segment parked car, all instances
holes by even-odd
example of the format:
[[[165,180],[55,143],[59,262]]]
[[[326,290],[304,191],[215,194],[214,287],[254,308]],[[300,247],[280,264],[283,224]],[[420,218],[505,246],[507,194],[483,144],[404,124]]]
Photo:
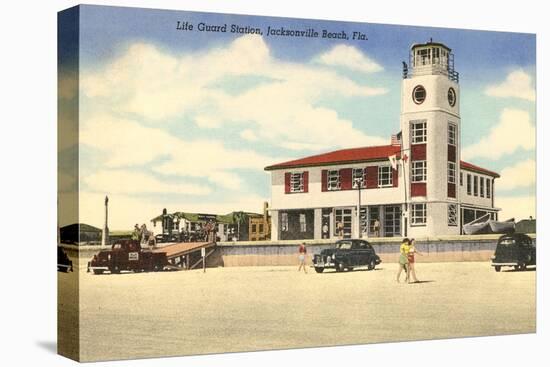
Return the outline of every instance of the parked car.
[[[161,271],[168,265],[168,261],[164,252],[154,252],[147,248],[142,248],[139,242],[135,240],[121,240],[114,243],[110,249],[105,249],[96,254],[88,264],[88,272],[93,271],[94,274],[103,274],[106,270],[113,274],[117,274],[123,271],[131,271],[135,272],[150,271]]]
[[[511,234],[505,234],[499,238],[491,264],[498,273],[502,267],[507,266],[513,267],[517,270],[525,270],[527,266],[536,265],[536,248],[532,240],[528,235],[520,233],[515,233]]]
[[[66,272],[73,271],[73,264],[66,253],[61,246],[57,246],[57,270],[61,272]]]
[[[322,250],[320,254],[313,254],[313,266],[317,273],[322,273],[325,269],[334,268],[337,272],[341,272],[346,269],[351,271],[355,268],[362,267],[366,267],[372,271],[381,261],[378,255],[376,255],[374,248],[366,240],[354,239],[338,240],[334,248]]]

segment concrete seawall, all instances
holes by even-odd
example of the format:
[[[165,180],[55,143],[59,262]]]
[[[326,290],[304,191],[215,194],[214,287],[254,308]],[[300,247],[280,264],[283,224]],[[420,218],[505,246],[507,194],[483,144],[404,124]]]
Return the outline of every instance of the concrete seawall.
[[[294,265],[298,263],[297,247],[300,241],[268,241],[254,242],[250,241],[237,243],[225,242],[219,243],[216,256],[209,262],[209,266],[257,266]],[[469,261],[489,261],[493,255],[499,235],[480,235],[476,236],[453,236],[416,239],[416,248],[422,255],[416,257],[418,262],[446,262]],[[394,263],[398,261],[401,238],[374,238],[368,240],[384,263]],[[308,252],[307,260],[310,265],[312,255],[326,249],[334,246],[334,240],[307,240],[306,244]],[[530,235],[533,239],[536,243],[536,235]]]
[[[271,266],[294,265],[298,264],[297,251],[300,241],[241,241],[239,242],[219,242],[215,252],[207,258],[207,266],[212,267],[223,266],[227,267],[236,266]],[[423,255],[415,257],[418,262],[449,262],[472,261],[489,261],[493,255],[499,235],[477,235],[475,236],[452,236],[425,238],[416,239],[417,250]],[[398,261],[401,238],[369,238],[368,240],[384,263],[394,263]],[[85,264],[96,253],[101,249],[97,246],[79,246],[63,245],[72,258],[77,257],[77,250],[80,257],[80,266],[85,268]],[[311,265],[311,256],[323,250],[334,246],[335,240],[305,240],[308,253],[306,259]],[[531,239],[536,243],[536,234],[530,234]]]

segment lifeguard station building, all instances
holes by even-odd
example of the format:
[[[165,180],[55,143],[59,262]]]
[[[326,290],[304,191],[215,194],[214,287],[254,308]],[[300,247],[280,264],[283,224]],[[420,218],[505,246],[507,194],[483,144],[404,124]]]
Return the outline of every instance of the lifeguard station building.
[[[314,239],[344,237],[418,237],[461,234],[462,225],[487,214],[496,221],[498,210],[494,205],[494,186],[498,173],[461,160],[461,134],[459,74],[454,70],[454,56],[446,45],[430,41],[425,44],[414,44],[410,50],[409,64],[403,62],[403,74],[401,104],[400,133],[392,137],[390,145],[344,149],[275,164],[265,168],[271,175],[271,188],[272,240]]]

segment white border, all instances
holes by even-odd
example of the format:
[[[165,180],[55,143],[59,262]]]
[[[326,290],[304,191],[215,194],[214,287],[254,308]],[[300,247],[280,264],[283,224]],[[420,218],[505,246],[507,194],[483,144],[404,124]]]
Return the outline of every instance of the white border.
[[[73,1],[32,2],[28,1],[3,2],[0,14],[2,82],[2,118],[3,138],[0,146],[2,161],[2,176],[1,222],[4,228],[10,227],[10,237],[2,230],[2,281],[1,324],[2,350],[0,357],[3,365],[66,366],[74,363],[54,354],[56,334],[56,281],[54,244],[56,237],[56,12],[77,4]],[[472,338],[422,342],[397,343],[357,346],[230,354],[103,363],[93,364],[99,366],[219,366],[264,366],[295,365],[336,366],[354,364],[366,365],[449,366],[486,365],[541,365],[538,361],[547,359],[543,349],[543,338],[548,336],[548,317],[541,312],[544,308],[548,309],[547,294],[543,293],[546,253],[545,209],[548,196],[545,189],[544,154],[545,122],[548,118],[543,105],[545,88],[548,84],[548,74],[542,65],[548,65],[549,33],[544,2],[528,0],[507,4],[503,2],[462,1],[458,2],[424,1],[420,3],[408,1],[397,2],[381,1],[369,2],[342,0],[322,4],[280,0],[267,2],[236,0],[229,2],[206,0],[181,1],[97,0],[96,4],[114,5],[339,20],[395,24],[422,25],[537,33],[538,163],[538,216],[539,227],[538,308],[538,331],[536,335]],[[36,209],[32,212],[21,210],[21,201],[32,202]]]

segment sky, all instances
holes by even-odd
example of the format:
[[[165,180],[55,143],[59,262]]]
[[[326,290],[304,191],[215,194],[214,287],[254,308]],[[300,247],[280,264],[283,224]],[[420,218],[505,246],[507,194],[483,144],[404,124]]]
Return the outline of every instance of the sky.
[[[61,195],[80,189],[80,221],[100,227],[103,222],[103,197],[110,195],[110,229],[129,229],[136,223],[146,223],[167,208],[169,212],[182,211],[223,214],[237,210],[261,212],[263,202],[270,199],[270,176],[263,168],[271,164],[342,148],[387,144],[391,135],[399,130],[402,61],[408,61],[409,46],[432,39],[450,46],[455,56],[455,68],[460,74],[462,159],[500,173],[502,177],[496,181],[496,206],[502,208],[500,218],[535,216],[535,132],[535,35],[526,34],[373,24],[108,7],[82,6],[80,13],[80,35],[77,39],[61,32],[60,39],[67,44],[79,44],[79,54],[61,46],[59,66],[60,119],[71,120],[78,114],[80,147],[60,144],[60,176],[70,176],[65,163],[78,152],[80,179],[60,179]],[[356,31],[367,35],[368,40],[286,37],[267,35],[267,28],[345,32],[350,36]],[[199,32],[196,27],[202,22],[212,25],[235,24],[260,28],[264,35],[209,32]],[[194,31],[177,30],[177,21],[194,24]],[[78,68],[78,83],[74,79],[76,64]]]

